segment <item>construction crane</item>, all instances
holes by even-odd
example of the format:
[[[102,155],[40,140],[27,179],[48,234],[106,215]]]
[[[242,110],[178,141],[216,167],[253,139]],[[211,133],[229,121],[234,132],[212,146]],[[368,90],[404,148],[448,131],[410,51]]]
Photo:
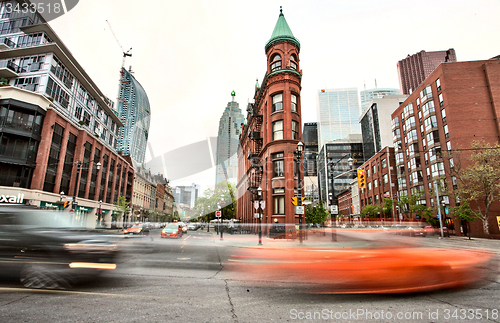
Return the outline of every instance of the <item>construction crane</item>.
[[[114,37],[121,49],[123,53],[122,68],[123,70],[124,66],[126,57],[130,57],[133,55],[130,53],[132,49],[131,47],[128,51],[125,51],[112,29],[112,28],[108,20],[106,20],[107,23]]]

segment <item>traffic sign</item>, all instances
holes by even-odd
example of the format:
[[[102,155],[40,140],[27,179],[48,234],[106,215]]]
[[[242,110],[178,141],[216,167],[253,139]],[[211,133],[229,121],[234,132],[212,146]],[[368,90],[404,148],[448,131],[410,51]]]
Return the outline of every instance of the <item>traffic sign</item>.
[[[295,209],[295,214],[300,215],[306,214],[305,213],[305,206],[296,206]]]
[[[331,205],[331,214],[338,214],[338,206],[336,205]]]
[[[259,218],[259,213],[254,213],[254,218]],[[261,215],[260,218],[262,217]]]
[[[263,199],[261,202],[260,200],[260,205],[262,210],[264,210],[266,205],[266,203]]]
[[[69,213],[72,217],[74,214],[75,213],[73,209],[71,209],[70,208]]]
[[[221,217],[221,211],[216,211],[216,217]]]
[[[255,201],[254,202],[254,207],[257,211],[259,207],[259,201],[257,200]]]

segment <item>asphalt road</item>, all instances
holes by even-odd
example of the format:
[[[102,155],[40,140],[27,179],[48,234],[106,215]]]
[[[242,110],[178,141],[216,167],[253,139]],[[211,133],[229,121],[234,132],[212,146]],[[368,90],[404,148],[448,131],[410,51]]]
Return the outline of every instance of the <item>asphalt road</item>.
[[[224,235],[223,241],[212,232],[198,231],[191,232],[179,239],[160,239],[158,230],[153,230],[149,237],[127,240],[126,248],[132,251],[121,259],[117,269],[107,273],[97,280],[76,286],[70,290],[47,291],[26,289],[14,281],[0,279],[0,322],[298,322],[321,322],[325,321],[346,322],[464,322],[500,322],[500,282],[498,264],[493,269],[497,276],[485,286],[473,289],[397,295],[354,295],[310,294],[310,284],[297,282],[288,276],[266,281],[266,275],[259,281],[251,280],[241,273],[229,270],[231,255],[246,248],[277,248],[284,245],[295,247],[332,245],[343,247],[352,246],[354,239],[348,233],[339,235],[336,242],[331,242],[330,236],[312,235],[301,245],[296,241],[277,241],[264,238],[262,247],[257,246],[257,235]],[[406,237],[405,241],[438,248],[449,248],[487,250],[500,254],[500,241],[473,240],[469,241],[463,238],[438,239],[434,237]]]

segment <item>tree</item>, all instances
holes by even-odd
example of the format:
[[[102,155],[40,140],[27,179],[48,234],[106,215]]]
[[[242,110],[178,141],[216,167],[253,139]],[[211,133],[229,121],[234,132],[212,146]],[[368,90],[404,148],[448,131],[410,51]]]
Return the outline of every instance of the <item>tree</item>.
[[[376,218],[380,213],[380,207],[375,205],[366,205],[361,212],[361,214],[363,217]]]
[[[318,205],[318,206],[314,206],[310,204],[305,206],[305,223],[311,223],[318,224],[324,222],[329,216],[329,214],[326,208],[321,204]]]
[[[220,182],[215,185],[215,187],[206,189],[203,196],[196,199],[194,209],[197,214],[203,215],[207,222],[216,217],[214,212],[220,208],[222,211],[222,217],[226,219],[236,218],[235,189],[230,183],[224,182]]]
[[[384,202],[383,203],[380,207],[380,213],[386,216],[387,215],[389,215],[391,217],[392,217],[392,213],[394,201],[392,199],[388,198],[384,198]]]
[[[469,204],[466,200],[459,206],[451,208],[451,210],[455,218],[456,218],[467,223],[468,238],[471,239],[470,234],[470,222],[471,222],[478,218],[478,215],[474,213]]]
[[[490,144],[484,141],[472,141],[470,148],[463,152],[450,154],[450,174],[457,179],[457,188],[454,193],[459,197],[461,201],[474,202],[475,206],[474,214],[482,221],[484,234],[489,234],[489,214],[492,203],[500,198],[500,143]]]
[[[129,204],[130,206],[130,202],[128,202],[125,196],[120,196],[114,204],[116,209],[124,218],[124,223],[125,221],[125,215],[130,209]]]

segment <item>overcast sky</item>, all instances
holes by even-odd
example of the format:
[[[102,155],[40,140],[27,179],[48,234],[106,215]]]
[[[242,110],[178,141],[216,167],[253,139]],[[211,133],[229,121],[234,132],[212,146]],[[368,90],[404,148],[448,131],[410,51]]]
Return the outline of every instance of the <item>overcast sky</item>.
[[[378,87],[399,88],[396,65],[398,61],[421,50],[434,51],[455,48],[458,61],[484,60],[500,54],[500,0],[470,0],[373,1],[363,0],[341,1],[313,0],[306,1],[242,0],[171,0],[167,1],[151,0],[80,0],[77,7],[49,23],[103,92],[116,101],[120,68],[122,63],[122,51],[112,31],[125,51],[132,47],[132,56],[125,61],[126,69],[131,65],[135,76],[148,93],[152,116],[147,159],[217,135],[218,123],[233,90],[244,114],[247,102],[252,99],[257,78],[261,83],[266,70],[266,57],[264,47],[272,33],[282,5],[284,15],[294,35],[301,42],[300,67],[303,71],[301,98],[303,122],[316,122],[316,91],[325,88],[375,88],[375,78]],[[214,184],[215,168],[177,181],[173,185],[201,184],[202,190]],[[106,20],[111,24],[111,31]]]

